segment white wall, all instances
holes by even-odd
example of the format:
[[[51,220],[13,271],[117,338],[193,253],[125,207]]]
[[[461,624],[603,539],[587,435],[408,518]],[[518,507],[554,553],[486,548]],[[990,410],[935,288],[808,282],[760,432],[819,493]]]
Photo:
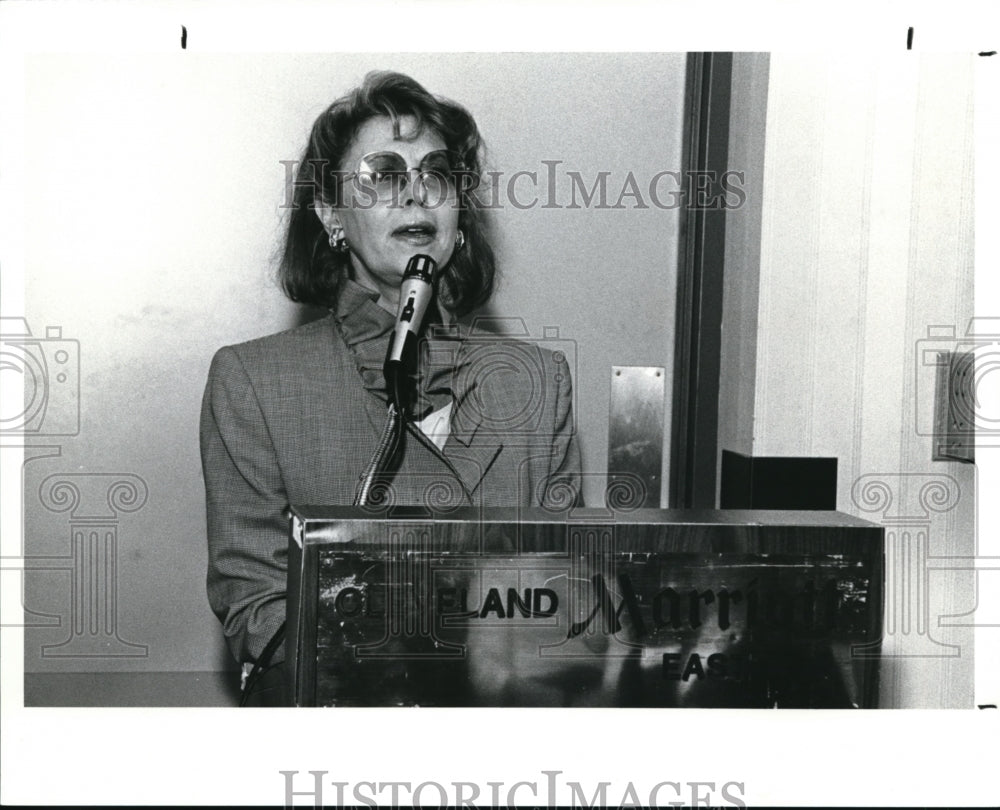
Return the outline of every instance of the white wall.
[[[973,465],[933,461],[927,416],[932,406],[934,369],[921,364],[929,327],[950,326],[963,336],[973,311],[972,56],[941,54],[856,55],[844,52],[839,55],[775,53],[770,58],[767,102],[753,411],[745,413],[744,436],[751,425],[753,455],[835,456],[839,459],[838,508],[887,526],[887,605],[881,705],[895,707],[971,707],[972,698],[972,635],[967,614],[975,605],[974,579],[968,572],[947,572],[935,557],[974,555],[975,478]]]
[[[642,181],[661,170],[679,168],[685,57],[681,55],[581,54],[316,55],[202,55],[184,52],[174,56],[33,56],[27,64],[24,154],[31,184],[25,189],[26,315],[35,335],[60,325],[64,338],[80,341],[81,418],[79,436],[32,442],[56,448],[48,458],[32,450],[25,468],[26,554],[63,559],[50,571],[30,575],[28,607],[63,621],[26,633],[26,671],[215,670],[230,666],[204,592],[205,550],[203,493],[197,442],[199,405],[211,355],[219,346],[282,330],[302,317],[272,284],[273,255],[279,243],[285,160],[297,160],[314,117],[373,68],[399,69],[471,108],[487,140],[492,169],[545,171],[541,160],[561,160],[591,180],[598,171],[611,171],[612,203],[629,169]],[[678,220],[674,209],[498,211],[498,249],[503,275],[492,312],[524,319],[532,337],[550,325],[577,345],[578,418],[588,472],[605,470],[610,365],[671,365]],[[130,473],[144,480],[149,496],[139,511],[118,514],[117,631],[124,641],[149,646],[141,658],[42,658],[41,647],[66,639],[70,619],[69,514],[43,508],[38,488],[56,472],[100,483],[97,473]],[[602,491],[600,477],[587,481],[589,500]]]
[[[718,439],[717,455],[719,465],[723,449],[747,455],[753,455],[753,421],[756,373],[758,294],[760,278],[761,230],[764,194],[764,159],[766,139],[769,53],[734,53],[733,58],[731,105],[729,165],[730,170],[743,173],[746,199],[742,206],[727,212],[720,366]],[[716,504],[720,484],[717,479]]]

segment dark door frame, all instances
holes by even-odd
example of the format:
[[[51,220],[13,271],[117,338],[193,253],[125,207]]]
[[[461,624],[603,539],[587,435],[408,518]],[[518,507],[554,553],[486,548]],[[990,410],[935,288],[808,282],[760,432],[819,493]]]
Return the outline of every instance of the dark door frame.
[[[733,53],[690,53],[687,60],[685,104],[685,132],[683,150],[685,205],[681,212],[679,251],[671,436],[669,505],[674,508],[715,508],[716,503],[723,282],[725,250],[726,209],[712,207],[713,201],[723,199],[721,184],[728,162]]]

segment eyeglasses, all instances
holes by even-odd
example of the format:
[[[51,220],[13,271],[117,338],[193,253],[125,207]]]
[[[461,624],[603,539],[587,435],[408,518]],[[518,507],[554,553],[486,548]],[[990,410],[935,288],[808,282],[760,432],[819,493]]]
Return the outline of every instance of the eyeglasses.
[[[409,182],[413,170],[417,173],[412,188],[414,196],[422,205],[440,204],[457,193],[472,191],[478,186],[479,179],[476,173],[468,169],[459,155],[449,150],[436,150],[425,155],[416,169],[411,169],[399,153],[388,151],[375,152],[364,155],[359,162],[357,171],[342,177],[345,181],[353,178],[359,187],[373,192],[380,201],[397,200]]]

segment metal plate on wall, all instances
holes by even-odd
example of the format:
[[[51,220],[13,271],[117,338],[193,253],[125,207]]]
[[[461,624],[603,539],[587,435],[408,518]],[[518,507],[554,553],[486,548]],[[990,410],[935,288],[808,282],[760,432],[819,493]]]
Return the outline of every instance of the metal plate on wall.
[[[615,491],[620,487],[639,488],[638,492],[626,494],[630,505],[641,507],[661,507],[661,492],[663,453],[665,379],[664,368],[660,367],[612,366],[609,419],[608,460],[608,499],[622,500],[622,494]]]

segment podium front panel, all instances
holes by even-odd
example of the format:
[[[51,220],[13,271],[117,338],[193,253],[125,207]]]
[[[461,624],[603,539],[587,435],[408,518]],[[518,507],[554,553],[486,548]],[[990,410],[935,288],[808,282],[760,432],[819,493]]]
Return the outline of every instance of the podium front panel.
[[[712,512],[637,510],[626,515],[587,509],[561,514],[530,510],[382,513],[350,508],[295,507],[291,521],[288,649],[295,706],[577,706],[803,708],[873,707],[876,703],[882,607],[882,528],[836,512]]]

